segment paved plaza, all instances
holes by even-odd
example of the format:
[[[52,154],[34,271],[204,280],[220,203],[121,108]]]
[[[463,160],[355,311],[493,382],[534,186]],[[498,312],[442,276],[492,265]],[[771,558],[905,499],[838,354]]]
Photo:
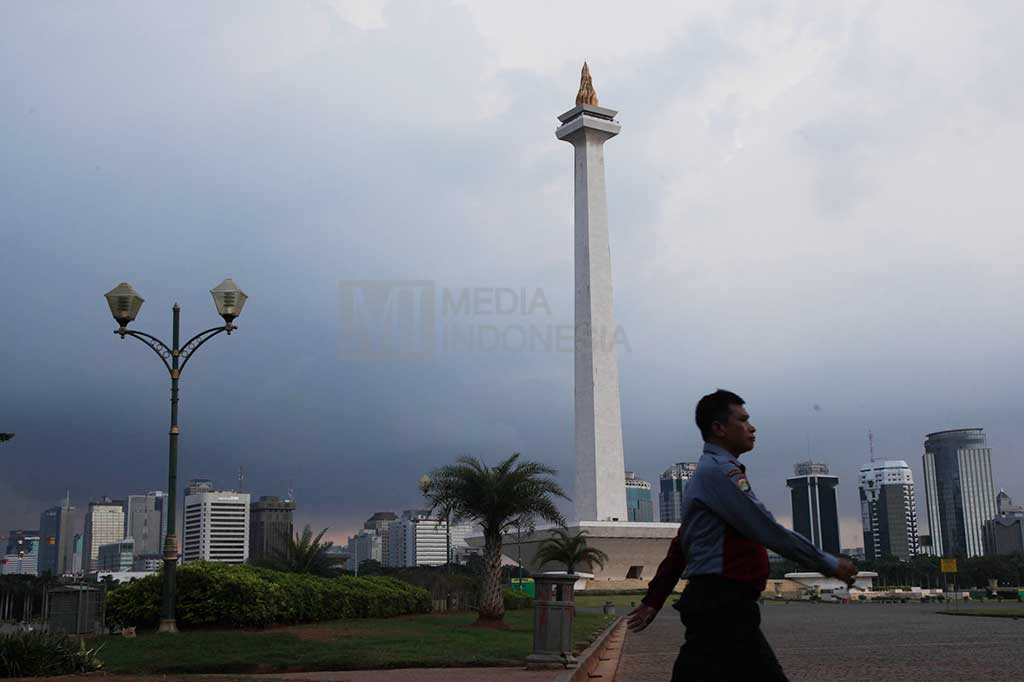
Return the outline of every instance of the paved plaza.
[[[762,609],[764,631],[792,682],[850,681],[867,682],[904,682],[926,680],[987,682],[1024,680],[1024,609],[1019,605],[1005,605],[1020,611],[1021,619],[947,616],[935,613],[940,607],[933,604],[855,604],[767,603]],[[616,682],[667,682],[684,632],[676,610],[666,607],[647,631],[626,636]]]

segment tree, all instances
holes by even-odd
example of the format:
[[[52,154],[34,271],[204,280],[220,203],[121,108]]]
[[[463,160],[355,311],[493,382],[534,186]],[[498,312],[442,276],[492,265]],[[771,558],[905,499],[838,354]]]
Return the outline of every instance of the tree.
[[[332,575],[331,562],[326,552],[329,548],[333,546],[333,542],[320,542],[328,529],[324,528],[314,537],[311,528],[307,523],[301,534],[288,538],[288,546],[286,552],[279,555],[273,565],[276,569],[288,572],[326,576]]]
[[[589,547],[587,541],[587,531],[581,529],[572,535],[565,527],[554,529],[554,534],[545,540],[539,547],[535,556],[535,563],[538,567],[549,562],[557,563],[565,565],[567,573],[571,574],[575,572],[576,566],[580,564],[597,565],[602,568],[609,558],[607,554],[599,549]]]
[[[553,477],[558,473],[555,469],[544,464],[519,460],[521,454],[515,453],[492,468],[475,457],[461,456],[454,463],[434,470],[424,488],[424,495],[431,504],[431,512],[440,509],[450,512],[453,522],[474,521],[481,525],[484,541],[484,565],[477,625],[503,627],[504,606],[501,579],[502,536],[525,518],[535,517],[562,526],[565,520],[555,505],[553,497],[569,498]]]
[[[358,571],[358,576],[384,575],[384,570],[380,562],[374,559],[366,559],[359,562]]]

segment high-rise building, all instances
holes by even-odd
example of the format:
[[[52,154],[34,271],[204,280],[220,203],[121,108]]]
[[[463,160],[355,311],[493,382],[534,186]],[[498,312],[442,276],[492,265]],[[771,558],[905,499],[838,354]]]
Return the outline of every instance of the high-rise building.
[[[376,561],[384,565],[382,539],[375,529],[362,528],[355,535],[348,538],[348,571],[358,571],[359,564],[368,560]]]
[[[1011,498],[1004,490],[1000,490],[996,500],[997,515],[992,518],[986,526],[987,542],[991,553],[1001,555],[1024,553],[1024,505],[1014,505]]]
[[[273,560],[284,557],[288,551],[288,543],[294,532],[293,523],[294,501],[273,496],[263,496],[251,504],[249,534],[249,558],[253,560]]]
[[[159,554],[163,552],[163,545],[167,530],[167,519],[164,511],[167,506],[167,495],[161,491],[154,491],[141,495],[129,495],[126,506],[125,537],[134,539],[134,552],[139,555]]]
[[[836,491],[839,481],[838,477],[830,475],[827,464],[808,461],[797,463],[794,467],[794,477],[787,479],[786,484],[791,490],[791,496],[794,530],[810,540],[818,549],[831,554],[837,554],[840,550],[840,543]]]
[[[114,572],[129,571],[133,569],[136,546],[133,538],[128,537],[116,542],[102,545],[98,549],[96,571],[110,571]]]
[[[61,503],[43,511],[40,518],[40,539],[38,569],[40,575],[49,574],[53,576],[60,576],[71,572],[71,565],[73,546],[75,511],[67,499]]]
[[[82,533],[75,533],[73,540],[73,546],[70,572],[74,575],[80,575],[83,571],[83,558],[84,538]]]
[[[89,507],[85,520],[83,558],[83,572],[92,573],[97,571],[98,552],[101,545],[113,543],[124,538],[125,522],[125,503],[121,500],[113,500],[108,497],[104,497],[97,501],[90,502]]]
[[[390,525],[399,518],[392,512],[377,512],[370,517],[364,524],[364,529],[375,530],[377,534],[381,539],[381,562],[383,566],[391,566],[390,553]]]
[[[659,503],[659,522],[681,523],[682,501],[686,484],[693,476],[697,468],[697,462],[680,462],[672,466],[663,473],[660,478]]]
[[[211,479],[199,478],[190,479],[185,489],[184,496],[186,497],[192,495],[209,492],[214,492],[215,490],[213,481]]]
[[[638,478],[635,472],[625,471],[625,480],[628,520],[632,522],[654,522],[653,504],[650,483]]]
[[[0,562],[0,574],[7,575],[15,574],[28,575],[38,575],[39,544],[40,538],[39,531],[12,530],[9,534],[5,555]]]
[[[231,491],[209,491],[186,495],[184,507],[184,525],[183,562],[200,561],[210,561],[228,563],[243,563],[249,556],[249,514],[250,494]]]
[[[938,556],[932,542],[932,536],[929,534],[922,534],[918,536],[918,544],[919,546],[918,551],[919,555],[926,556]]]
[[[466,539],[472,532],[472,524],[452,524],[449,538],[447,521],[444,517],[432,516],[425,510],[408,510],[403,512],[399,519],[390,523],[388,531],[389,551],[389,565],[395,567],[409,567],[427,565],[436,566],[445,564],[449,540],[451,545],[452,560],[467,553],[467,544]]]
[[[873,460],[860,468],[859,476],[859,489],[861,505],[865,555],[868,560],[875,560],[890,556],[906,561],[918,554],[918,535],[917,518],[912,471],[904,460]]]
[[[985,524],[996,516],[995,493],[991,470],[991,450],[987,445],[986,436],[981,428],[971,428],[944,431],[928,434],[924,444],[925,453],[923,457],[929,530],[936,553],[940,556],[979,556],[985,553]]]

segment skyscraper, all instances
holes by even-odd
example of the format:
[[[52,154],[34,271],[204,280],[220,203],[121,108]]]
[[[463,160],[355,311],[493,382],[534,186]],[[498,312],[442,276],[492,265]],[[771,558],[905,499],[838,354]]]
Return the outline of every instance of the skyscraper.
[[[11,530],[9,536],[6,549],[6,553],[0,563],[0,572],[4,575],[14,574],[29,575],[38,575],[39,543],[39,531]]]
[[[839,482],[838,477],[830,475],[827,464],[808,461],[799,463],[794,466],[794,477],[787,479],[786,484],[791,490],[794,530],[810,540],[817,548],[832,554],[838,554],[840,550],[840,543],[836,494],[835,490]]]
[[[865,554],[868,561],[894,556],[902,560],[908,560],[919,553],[916,505],[912,473],[906,462],[902,460],[874,460],[860,468],[859,483]]]
[[[126,507],[125,536],[134,540],[133,550],[136,556],[144,555],[163,554],[163,544],[167,531],[167,520],[164,512],[167,502],[167,495],[161,491],[153,491],[142,495],[129,495]]]
[[[294,501],[273,496],[263,496],[251,504],[249,534],[249,558],[253,560],[272,560],[280,558],[287,553],[289,539],[293,537],[294,532],[293,523]]]
[[[697,468],[697,462],[679,462],[663,472],[660,478],[659,503],[659,522],[681,523],[682,501],[686,484],[693,476]]]
[[[231,491],[210,491],[186,495],[184,507],[184,528],[183,561],[210,561],[228,563],[243,563],[248,557],[250,494]]]
[[[40,538],[38,569],[40,575],[48,574],[58,576],[71,572],[71,563],[73,547],[75,508],[70,506],[69,499],[65,499],[62,503],[43,511],[40,517]]]
[[[625,482],[627,506],[627,517],[630,522],[654,522],[653,505],[650,483],[638,478],[635,472],[625,471]]]
[[[995,494],[991,471],[991,451],[982,428],[971,428],[937,432],[926,435],[923,457],[929,530],[936,552],[941,556],[978,556],[985,553],[985,524],[996,515]]]
[[[90,502],[89,507],[85,520],[82,568],[85,573],[95,572],[97,568],[98,553],[100,545],[114,543],[124,538],[125,522],[125,503],[121,500],[113,500],[108,497],[104,497],[97,501]]]
[[[391,512],[375,512],[364,524],[364,529],[371,529],[375,531],[381,539],[381,560],[382,565],[387,566],[391,565],[390,560],[390,534],[391,524],[398,520],[398,516]]]
[[[447,522],[445,518],[431,515],[427,510],[405,510],[398,520],[390,522],[388,530],[389,555],[387,564],[394,567],[409,567],[425,565],[437,566],[446,564],[447,547],[449,539]],[[456,555],[467,548],[466,538],[472,531],[472,524],[452,524],[450,538],[453,563]],[[365,529],[359,532],[376,534],[377,530]],[[360,561],[370,557],[359,556]]]
[[[1011,498],[1004,490],[1001,489],[996,501],[997,515],[989,521],[986,527],[987,538],[989,551],[993,554],[1002,555],[1024,553],[1024,505],[1014,505]]]

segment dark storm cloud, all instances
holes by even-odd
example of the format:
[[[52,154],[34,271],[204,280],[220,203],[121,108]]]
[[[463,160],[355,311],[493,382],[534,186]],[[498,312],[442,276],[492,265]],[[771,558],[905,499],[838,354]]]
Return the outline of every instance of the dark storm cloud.
[[[789,509],[783,479],[809,449],[841,475],[841,514],[856,520],[855,473],[866,457],[868,427],[874,430],[881,455],[909,460],[919,478],[923,433],[947,427],[984,425],[994,448],[997,485],[1020,490],[1017,363],[1020,241],[1011,230],[1020,98],[1009,94],[1016,40],[1003,29],[1010,17],[955,7],[932,16],[932,34],[906,12],[857,3],[833,13],[797,4],[763,5],[763,12],[666,6],[658,23],[632,17],[575,31],[558,8],[547,25],[536,8],[495,21],[489,6],[410,3],[322,3],[151,7],[111,3],[72,9],[36,3],[7,8],[0,32],[0,169],[3,384],[0,428],[19,433],[5,445],[0,518],[10,527],[34,525],[39,510],[71,488],[74,501],[166,487],[167,382],[150,350],[116,337],[101,294],[125,279],[147,297],[138,328],[167,336],[172,302],[179,301],[188,332],[217,323],[207,290],[228,275],[251,296],[237,333],[204,346],[183,375],[181,481],[199,475],[233,486],[239,465],[255,494],[280,494],[294,484],[302,520],[330,526],[336,538],[376,510],[413,507],[420,474],[465,452],[493,459],[517,450],[558,467],[567,486],[572,480],[572,356],[554,352],[435,352],[424,358],[370,359],[340,352],[339,281],[432,280],[438,286],[541,290],[550,306],[527,323],[560,324],[572,320],[571,149],[553,138],[555,115],[570,107],[581,58],[590,57],[602,103],[622,110],[623,134],[606,148],[617,314],[631,345],[619,353],[627,465],[652,480],[672,462],[694,458],[699,441],[690,413],[699,395],[720,385],[745,395],[762,436],[751,461],[759,494],[778,512]],[[460,324],[523,325],[520,316],[476,315]],[[935,47],[949,25],[960,27],[950,56]]]

